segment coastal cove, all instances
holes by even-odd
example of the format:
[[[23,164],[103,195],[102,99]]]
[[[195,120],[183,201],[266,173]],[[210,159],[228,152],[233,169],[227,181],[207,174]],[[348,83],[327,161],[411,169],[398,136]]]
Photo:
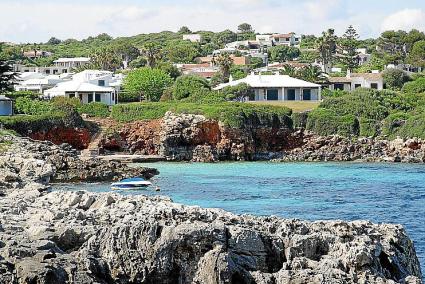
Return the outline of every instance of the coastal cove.
[[[124,195],[142,194],[149,195],[163,195],[171,197],[174,202],[211,208],[220,208],[237,214],[274,215],[285,218],[297,218],[309,220],[369,220],[376,223],[385,223],[402,224],[413,241],[423,272],[425,268],[425,230],[423,226],[425,222],[425,183],[425,169],[422,165],[408,164],[346,163],[280,163],[252,162],[207,164],[201,163],[161,163],[149,163],[148,166],[157,168],[161,173],[152,179],[153,184],[161,188],[161,192],[156,192],[152,189],[140,191],[118,191]],[[93,192],[110,192],[109,183],[82,184],[52,184],[54,190],[85,190]]]

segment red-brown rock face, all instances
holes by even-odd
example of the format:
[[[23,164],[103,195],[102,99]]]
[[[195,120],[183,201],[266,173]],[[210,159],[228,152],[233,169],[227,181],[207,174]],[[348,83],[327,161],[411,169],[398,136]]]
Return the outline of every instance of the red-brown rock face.
[[[29,134],[29,137],[35,140],[50,141],[55,144],[59,145],[63,143],[67,143],[71,145],[75,148],[81,150],[87,148],[90,142],[91,138],[91,134],[88,129],[84,128],[62,128],[57,127],[44,131],[40,131]]]

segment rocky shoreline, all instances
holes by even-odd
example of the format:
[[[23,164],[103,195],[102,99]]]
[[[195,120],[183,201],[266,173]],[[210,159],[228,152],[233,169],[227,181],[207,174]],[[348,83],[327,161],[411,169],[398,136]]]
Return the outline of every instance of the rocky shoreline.
[[[347,222],[341,221],[311,222],[273,217],[240,216],[217,209],[204,209],[194,206],[179,205],[164,197],[126,196],[112,193],[96,194],[85,192],[60,192],[47,190],[49,181],[108,180],[135,174],[151,176],[157,173],[152,169],[130,169],[119,163],[105,164],[95,159],[84,161],[67,145],[56,146],[47,142],[38,142],[23,138],[2,137],[0,142],[8,141],[7,148],[0,157],[0,186],[2,193],[0,200],[0,283],[52,283],[260,283],[421,283],[421,271],[413,244],[402,227],[398,225],[374,224],[365,221]]]
[[[104,153],[109,151],[116,152],[127,152],[131,154],[158,155],[169,161],[215,162],[220,161],[253,161],[257,160],[292,161],[348,161],[425,163],[425,141],[418,139],[396,139],[392,141],[374,138],[348,138],[337,136],[322,137],[303,130],[293,131],[284,123],[277,122],[273,123],[256,120],[249,121],[241,128],[230,128],[219,122],[208,119],[201,115],[187,114],[175,114],[168,112],[162,120],[143,121],[126,124],[115,131],[110,125],[111,133],[104,134],[97,147]]]

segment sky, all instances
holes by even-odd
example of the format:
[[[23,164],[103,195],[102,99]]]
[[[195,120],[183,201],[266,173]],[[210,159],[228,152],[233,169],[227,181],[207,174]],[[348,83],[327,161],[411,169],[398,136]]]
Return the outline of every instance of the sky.
[[[0,0],[0,41],[20,43],[27,42],[45,42],[52,36],[65,40],[69,38],[82,39],[102,33],[107,33],[115,37],[136,35],[142,33],[159,32],[165,30],[177,31],[181,26],[188,26],[192,31],[201,30],[221,31],[227,28],[236,31],[238,24],[245,22],[250,23],[256,31],[261,33],[280,32],[294,32],[300,34],[318,34],[329,28],[334,28],[340,36],[350,24],[356,28],[362,38],[377,37],[383,30],[398,29],[409,30],[413,28],[425,31],[425,0],[229,0],[59,0]]]

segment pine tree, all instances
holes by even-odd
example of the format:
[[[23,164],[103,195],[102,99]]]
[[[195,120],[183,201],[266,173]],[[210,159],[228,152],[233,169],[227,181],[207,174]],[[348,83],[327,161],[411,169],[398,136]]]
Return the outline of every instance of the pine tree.
[[[13,68],[10,64],[10,63],[4,60],[0,60],[0,94],[3,93],[13,90],[14,80],[15,79],[17,74],[13,72]]]
[[[348,71],[358,67],[358,52],[356,51],[358,42],[359,35],[355,29],[351,24],[347,29],[339,43],[338,50],[338,56],[339,60],[343,65],[347,67]]]

